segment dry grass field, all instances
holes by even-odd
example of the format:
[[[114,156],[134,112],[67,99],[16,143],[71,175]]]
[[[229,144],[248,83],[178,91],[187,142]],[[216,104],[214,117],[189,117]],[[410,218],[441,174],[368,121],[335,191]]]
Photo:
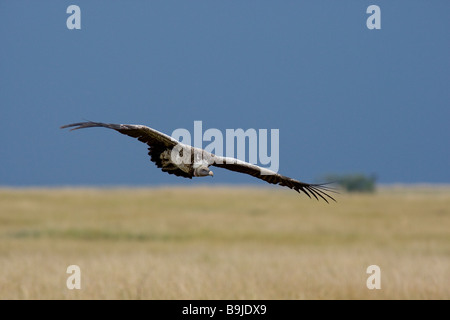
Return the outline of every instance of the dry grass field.
[[[339,194],[337,203],[328,204],[311,200],[292,191],[279,189],[213,188],[198,187],[194,188],[90,189],[0,189],[0,299],[450,299],[450,187],[382,188],[374,194]],[[68,290],[66,267],[74,264],[81,268],[81,290]],[[381,290],[368,290],[366,268],[374,264],[381,268]]]

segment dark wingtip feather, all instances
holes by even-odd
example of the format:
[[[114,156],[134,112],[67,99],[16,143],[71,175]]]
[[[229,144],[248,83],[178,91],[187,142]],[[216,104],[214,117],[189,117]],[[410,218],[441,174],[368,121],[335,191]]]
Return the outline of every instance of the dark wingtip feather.
[[[306,194],[306,190],[307,190],[313,195],[316,200],[319,200],[317,196],[316,197],[316,193],[314,189],[309,187],[307,187],[303,188],[303,189]]]
[[[301,188],[296,187],[294,188],[297,192],[301,193],[300,190],[304,193],[311,199],[311,196],[305,188],[301,187]]]
[[[63,129],[72,127],[77,125],[79,124],[70,124],[66,125],[60,126],[60,129]]]
[[[97,125],[96,123],[92,122],[88,121],[90,122],[84,122],[74,123],[66,125],[61,126],[60,129],[70,128],[73,127],[70,131],[76,130],[84,128],[92,127]]]
[[[113,129],[118,129],[116,128],[120,125],[110,124],[108,124],[99,122],[85,121],[87,122],[82,122],[65,125],[60,127],[60,129],[70,128],[73,127],[70,131],[86,128],[99,127],[103,127]]]
[[[328,203],[329,203],[325,197],[327,197],[335,202],[337,202],[336,199],[326,192],[338,193],[337,190],[331,187],[328,187],[329,183],[325,183],[323,184],[314,184],[309,186],[316,192],[317,196],[318,195],[324,200]]]
[[[334,199],[324,192],[319,189],[315,188],[313,188],[314,192],[321,198],[326,202],[329,203],[329,201],[321,194],[323,194],[328,197],[329,197],[334,200]]]

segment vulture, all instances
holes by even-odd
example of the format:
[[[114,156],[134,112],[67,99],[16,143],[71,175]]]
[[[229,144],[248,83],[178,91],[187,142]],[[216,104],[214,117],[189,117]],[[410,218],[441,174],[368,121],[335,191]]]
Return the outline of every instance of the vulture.
[[[328,193],[335,191],[326,184],[311,184],[302,182],[250,163],[235,158],[218,156],[199,148],[184,144],[167,135],[149,127],[143,125],[121,124],[111,124],[87,121],[62,126],[61,129],[70,128],[73,130],[96,127],[100,127],[112,129],[122,134],[135,138],[148,145],[149,155],[152,162],[164,172],[185,178],[213,176],[210,166],[222,168],[241,173],[247,174],[270,183],[290,188],[300,193],[303,192],[310,198],[313,196],[316,200],[322,199],[328,203],[328,200],[337,201]]]

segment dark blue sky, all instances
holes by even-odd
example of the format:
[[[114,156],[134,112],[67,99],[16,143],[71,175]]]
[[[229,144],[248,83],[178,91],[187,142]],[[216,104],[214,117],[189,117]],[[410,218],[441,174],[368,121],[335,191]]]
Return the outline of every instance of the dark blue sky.
[[[13,186],[58,185],[164,185],[186,183],[184,179],[164,174],[150,162],[145,144],[106,129],[92,129],[70,132],[58,129],[62,125],[87,119],[101,122],[145,124],[169,134],[178,127],[193,130],[194,120],[203,120],[203,128],[280,129],[280,173],[308,182],[314,182],[324,174],[361,172],[378,175],[378,181],[385,183],[449,183],[450,99],[450,1],[205,1],[0,1],[0,185]],[[236,173],[215,168],[215,177],[188,183],[265,183]],[[366,8],[373,3],[381,7],[381,30],[368,30]],[[68,30],[66,9],[71,3],[81,7],[81,30]]]

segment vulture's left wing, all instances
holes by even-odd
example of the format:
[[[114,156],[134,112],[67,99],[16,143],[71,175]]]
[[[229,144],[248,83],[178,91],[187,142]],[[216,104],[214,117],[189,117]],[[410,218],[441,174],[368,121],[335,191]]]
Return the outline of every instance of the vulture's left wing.
[[[293,189],[298,192],[304,192],[307,196],[311,198],[311,195],[317,199],[321,198],[328,203],[328,199],[336,201],[332,196],[326,192],[335,192],[332,188],[327,187],[326,184],[309,184],[284,176],[267,169],[233,158],[215,156],[211,158],[213,159],[213,163],[211,165],[242,173],[248,174],[252,176],[272,184],[276,184]]]

